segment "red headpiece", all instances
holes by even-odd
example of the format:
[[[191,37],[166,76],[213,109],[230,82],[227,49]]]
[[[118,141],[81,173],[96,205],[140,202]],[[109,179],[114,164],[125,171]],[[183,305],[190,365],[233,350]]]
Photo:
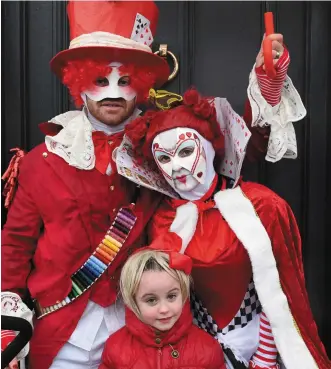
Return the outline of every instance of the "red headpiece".
[[[144,116],[137,119],[125,128],[125,133],[132,143],[135,154],[138,159],[146,158],[153,162],[153,157],[151,148],[153,140],[158,134],[171,129],[181,127],[194,129],[213,145],[215,152],[218,157],[222,157],[224,153],[224,137],[216,120],[216,113],[212,104],[206,99],[201,97],[196,90],[192,89],[186,92],[183,97],[183,104],[169,110],[154,112],[147,112]]]

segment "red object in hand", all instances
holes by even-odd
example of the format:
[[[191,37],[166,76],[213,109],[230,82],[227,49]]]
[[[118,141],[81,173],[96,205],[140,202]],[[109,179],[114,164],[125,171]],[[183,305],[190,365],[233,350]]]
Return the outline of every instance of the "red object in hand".
[[[267,36],[274,33],[273,13],[271,12],[266,12],[264,15],[266,34],[266,36],[263,42],[263,50],[265,69],[266,73],[269,78],[274,79],[276,76],[276,72],[275,68],[273,64],[272,49],[272,42],[271,40],[267,38]]]

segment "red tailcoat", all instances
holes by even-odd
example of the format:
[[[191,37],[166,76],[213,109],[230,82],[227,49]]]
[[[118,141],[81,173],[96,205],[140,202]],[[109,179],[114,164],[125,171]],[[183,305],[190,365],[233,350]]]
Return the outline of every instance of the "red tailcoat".
[[[195,290],[209,312],[222,329],[228,324],[238,311],[252,276],[252,270],[250,260],[246,251],[243,246],[222,216],[218,209],[210,209],[200,213],[195,233],[185,252],[194,259],[192,274]],[[320,340],[310,307],[305,285],[301,248],[301,240],[295,218],[288,204],[271,190],[259,184],[242,182],[241,189],[252,203],[264,226],[270,238],[279,273],[282,288],[287,298],[293,316],[300,330],[302,337],[320,369],[329,369],[331,364],[327,357],[323,344]],[[151,222],[150,232],[151,240],[166,235],[176,214],[176,208],[188,201],[171,199],[163,202]],[[172,243],[174,248],[180,249],[181,245],[177,243]]]
[[[2,236],[2,290],[15,292],[23,296],[27,286],[33,298],[37,299],[43,306],[53,305],[67,296],[71,288],[71,274],[77,270],[92,253],[103,238],[119,208],[132,202],[137,186],[115,173],[111,176],[103,175],[96,170],[80,170],[68,165],[63,159],[47,151],[45,144],[41,144],[24,157],[20,166],[19,185],[8,215]],[[108,306],[115,302],[120,269],[131,250],[143,243],[143,230],[161,198],[148,190],[141,187],[135,209],[138,220],[122,249],[108,270],[94,286],[71,304],[35,322],[35,326],[30,351],[30,369],[48,369],[59,350],[72,334],[86,306],[89,299],[103,306]]]

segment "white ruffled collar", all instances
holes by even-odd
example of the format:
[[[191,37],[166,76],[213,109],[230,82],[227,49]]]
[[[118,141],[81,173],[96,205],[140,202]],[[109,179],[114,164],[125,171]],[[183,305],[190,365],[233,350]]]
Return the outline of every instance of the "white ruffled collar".
[[[108,134],[116,133],[124,129],[125,125],[129,123],[140,115],[141,111],[136,108],[134,112],[125,122],[121,123],[121,129],[117,126],[115,130],[94,119],[92,122],[88,119],[86,110],[78,111],[70,111],[59,115],[51,119],[49,122],[63,126],[63,128],[56,136],[46,136],[45,141],[48,151],[49,151],[60,157],[70,165],[82,170],[92,170],[95,165],[95,161],[94,146],[92,138],[92,131],[103,131]]]

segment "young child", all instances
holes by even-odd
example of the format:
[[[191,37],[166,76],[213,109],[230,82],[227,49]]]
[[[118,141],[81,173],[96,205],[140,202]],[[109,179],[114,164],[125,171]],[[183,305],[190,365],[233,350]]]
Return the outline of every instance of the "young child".
[[[106,343],[99,369],[111,369],[122,368],[141,369],[182,368],[191,369],[195,368],[226,369],[222,351],[217,341],[193,324],[189,305],[190,277],[192,262],[189,257],[175,252],[159,251],[146,247],[130,257],[122,269],[120,284],[121,291],[126,308],[126,326],[109,337]]]

